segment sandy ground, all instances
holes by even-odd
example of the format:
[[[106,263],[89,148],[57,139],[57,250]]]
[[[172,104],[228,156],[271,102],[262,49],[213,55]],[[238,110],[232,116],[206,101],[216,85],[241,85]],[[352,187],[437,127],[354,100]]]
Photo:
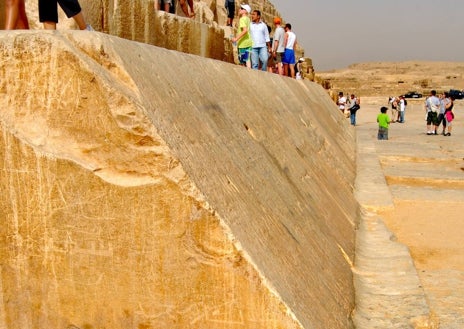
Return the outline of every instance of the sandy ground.
[[[439,318],[440,328],[464,328],[464,158],[464,101],[456,101],[454,109],[457,118],[453,123],[452,136],[427,136],[424,118],[423,101],[410,101],[406,114],[406,123],[402,124],[397,123],[391,124],[388,141],[375,141],[375,147],[392,199],[394,207],[375,210],[383,219],[387,227],[396,235],[397,241],[409,247],[419,278],[424,289],[429,307]],[[377,126],[375,122],[380,106],[386,105],[386,98],[366,98],[362,102],[362,108],[358,113],[358,138],[376,138]]]

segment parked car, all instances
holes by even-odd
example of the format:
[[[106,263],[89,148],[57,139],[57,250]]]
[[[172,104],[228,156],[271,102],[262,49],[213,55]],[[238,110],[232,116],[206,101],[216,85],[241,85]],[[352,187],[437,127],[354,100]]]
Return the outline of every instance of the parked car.
[[[405,97],[403,98],[422,98],[422,94],[419,93],[415,91],[411,91],[401,96]]]
[[[455,99],[464,99],[464,92],[463,92],[459,90],[450,89],[449,94],[449,96],[454,98]]]

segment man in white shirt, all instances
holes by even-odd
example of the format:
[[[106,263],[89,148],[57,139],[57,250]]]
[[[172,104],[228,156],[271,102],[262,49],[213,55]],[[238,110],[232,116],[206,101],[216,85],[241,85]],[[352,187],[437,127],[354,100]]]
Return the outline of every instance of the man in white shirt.
[[[253,42],[251,57],[252,65],[252,69],[258,70],[259,66],[259,62],[261,62],[261,67],[262,71],[267,71],[267,67],[268,57],[271,50],[270,45],[270,41],[269,32],[266,24],[261,21],[261,14],[259,10],[254,10],[251,16],[252,22],[250,26],[250,35]]]
[[[406,104],[404,96],[400,96],[399,106],[399,110],[398,121],[400,123],[404,123],[404,118],[405,114]]]
[[[427,99],[426,101],[427,115],[427,135],[437,135],[438,118],[438,114],[440,106],[440,101],[438,97],[436,95],[436,91],[432,89],[431,94]]]
[[[284,40],[285,48],[283,61],[284,75],[288,77],[288,73],[290,70],[290,76],[295,79],[295,74],[294,65],[296,62],[295,55],[295,51],[297,43],[296,36],[294,32],[292,32],[292,27],[290,23],[285,24],[285,35]]]
[[[283,76],[283,66],[282,62],[285,49],[284,40],[285,35],[285,31],[283,27],[281,25],[281,21],[280,17],[275,17],[274,19],[275,29],[273,41],[272,56],[274,56],[275,60],[275,61],[277,63],[278,73]]]
[[[346,101],[347,101],[345,96],[344,96],[343,92],[339,92],[337,104],[342,113],[346,112],[345,111]]]

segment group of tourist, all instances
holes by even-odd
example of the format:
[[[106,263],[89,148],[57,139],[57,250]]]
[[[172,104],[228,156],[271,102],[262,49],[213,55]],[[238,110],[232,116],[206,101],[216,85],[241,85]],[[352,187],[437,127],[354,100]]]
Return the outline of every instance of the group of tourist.
[[[438,135],[438,130],[441,124],[442,128],[442,135],[447,136],[451,136],[452,124],[454,117],[453,109],[454,103],[454,99],[449,96],[448,92],[441,93],[437,96],[436,90],[432,90],[430,94],[426,99],[424,106],[426,112],[427,130],[427,135]]]
[[[39,21],[44,24],[44,29],[56,29],[56,25],[58,22],[58,15],[57,6],[58,4],[69,18],[73,18],[80,30],[86,30],[93,31],[92,26],[86,23],[78,0],[38,0]],[[4,30],[23,29],[29,29],[29,25],[25,7],[25,0],[5,0],[5,23]],[[191,18],[195,17],[193,0],[179,0],[180,7],[186,16]],[[173,7],[173,0],[154,0],[154,6],[156,10],[162,9],[169,13]]]
[[[44,29],[56,29],[56,25],[58,22],[58,11],[57,9],[58,3],[69,19],[73,18],[80,30],[86,30],[93,31],[92,25],[87,24],[85,20],[78,0],[38,0],[39,21],[44,24]],[[26,13],[25,4],[24,0],[5,0],[5,23],[4,30],[23,29],[29,29],[29,25]]]
[[[405,121],[405,114],[407,105],[407,101],[404,96],[399,96],[397,97],[389,97],[389,101],[388,101],[391,107],[391,111],[392,115],[391,120],[393,122],[404,123]]]
[[[248,4],[241,4],[239,12],[240,16],[236,35],[232,37],[232,42],[237,45],[240,64],[253,69],[267,71],[294,78],[301,79],[303,57],[296,61],[295,56],[295,51],[297,44],[297,39],[290,23],[281,26],[281,20],[278,16],[273,20],[275,28],[272,40],[270,36],[272,28],[262,21],[260,10],[252,10]],[[93,30],[92,26],[86,23],[78,0],[38,0],[39,21],[44,24],[44,29],[55,29],[58,22],[58,4],[69,18],[73,18],[81,30]],[[29,29],[25,6],[25,0],[5,0],[5,30],[20,29]],[[191,18],[195,16],[193,0],[178,0],[185,15]],[[228,14],[227,25],[232,26],[235,14],[235,0],[225,0],[225,6]],[[164,10],[168,12],[172,10],[174,0],[154,0],[154,6],[156,10]]]
[[[195,16],[194,5],[193,0],[179,0],[179,4],[185,16],[190,18],[194,18]],[[173,13],[175,11],[174,4],[173,0],[155,0],[154,3],[154,8],[157,10],[161,10],[161,9],[167,12]],[[230,0],[226,0],[226,2],[228,1]]]
[[[231,40],[237,47],[239,63],[244,66],[257,70],[267,71],[294,78],[301,77],[301,63],[305,60],[302,58],[296,63],[295,55],[295,51],[297,44],[296,35],[292,30],[292,26],[288,22],[283,28],[281,25],[281,18],[275,17],[273,21],[275,28],[273,38],[270,38],[270,33],[273,29],[261,20],[261,12],[258,10],[252,10],[248,4],[241,4],[239,12],[240,18],[238,24],[237,33]],[[300,69],[300,74],[297,74],[295,67]],[[232,22],[231,14],[228,21]]]
[[[436,91],[432,90],[426,99],[424,106],[426,113],[427,131],[427,135],[438,135],[438,128],[442,125],[442,130],[441,134],[445,136],[451,136],[452,124],[454,117],[453,109],[454,103],[454,99],[447,92],[437,95]],[[394,122],[401,123],[405,123],[405,114],[407,105],[407,101],[403,95],[398,97],[389,97],[388,102],[391,107],[391,118],[387,115],[388,109],[386,106],[382,106],[377,117],[377,121],[379,126],[378,135],[378,140],[388,140],[388,134],[389,124]],[[344,96],[343,92],[339,92],[337,103],[340,110],[345,116],[350,118],[351,125],[356,126],[356,114],[360,107],[360,99],[353,94],[348,98]]]
[[[444,136],[451,136],[452,126],[452,122],[454,118],[453,108],[454,104],[454,100],[447,91],[438,95],[435,90],[431,90],[430,94],[426,99],[424,104],[426,124],[427,131],[426,132],[427,135],[438,135],[438,131],[441,124],[442,130],[441,134]],[[403,95],[399,97],[390,97],[389,100],[392,110],[392,117],[391,120],[387,113],[387,107],[381,107],[381,112],[377,118],[377,122],[379,123],[378,140],[388,140],[388,129],[390,123],[397,122],[404,123],[404,115],[407,103]]]
[[[340,110],[345,116],[350,118],[350,124],[354,126],[356,126],[356,114],[357,112],[360,108],[360,98],[353,94],[351,94],[349,98],[345,97],[343,92],[339,92],[337,102],[337,104]]]

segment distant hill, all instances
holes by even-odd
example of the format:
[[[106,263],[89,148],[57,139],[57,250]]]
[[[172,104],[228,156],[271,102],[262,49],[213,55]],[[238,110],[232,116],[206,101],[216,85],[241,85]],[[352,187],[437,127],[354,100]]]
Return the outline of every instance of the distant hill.
[[[366,96],[399,95],[409,91],[416,91],[426,94],[432,89],[439,91],[445,91],[451,89],[464,89],[464,62],[437,62],[415,61],[407,61],[405,62],[371,62],[354,64],[344,69],[335,70],[323,72],[316,72],[316,80],[334,92],[343,91],[346,93],[353,93]]]

